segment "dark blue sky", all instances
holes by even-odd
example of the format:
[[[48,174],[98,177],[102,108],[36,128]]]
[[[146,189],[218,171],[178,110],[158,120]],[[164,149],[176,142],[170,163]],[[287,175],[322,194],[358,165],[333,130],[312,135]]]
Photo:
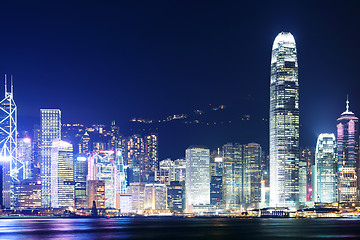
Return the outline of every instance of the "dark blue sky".
[[[350,98],[350,109],[360,116],[359,96],[360,66],[360,7],[355,1],[277,1],[172,1],[73,1],[18,1],[2,1],[0,8],[0,74],[13,74],[15,82],[15,97],[21,124],[27,124],[24,119],[39,119],[39,108],[61,108],[64,122],[108,123],[115,118],[120,124],[134,117],[156,118],[173,113],[183,112],[210,104],[226,104],[242,109],[243,99],[251,95],[258,112],[268,117],[270,61],[272,43],[278,32],[289,31],[294,35],[298,50],[302,146],[313,144],[319,132],[335,132],[336,119],[345,108],[346,93]]]

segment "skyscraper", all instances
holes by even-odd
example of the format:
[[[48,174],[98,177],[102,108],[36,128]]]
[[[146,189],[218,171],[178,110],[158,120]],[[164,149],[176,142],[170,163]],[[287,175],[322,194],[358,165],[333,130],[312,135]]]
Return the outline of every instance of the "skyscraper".
[[[40,144],[41,152],[41,170],[42,192],[42,208],[49,208],[51,205],[51,154],[52,144],[53,140],[57,139],[61,139],[61,111],[58,109],[41,109],[41,140]]]
[[[222,205],[223,201],[222,202],[223,192],[223,158],[220,152],[219,148],[218,151],[213,151],[211,155],[210,170],[210,179],[211,177],[210,184],[210,201],[212,205]]]
[[[299,203],[302,204],[306,203],[308,201],[312,201],[313,190],[313,186],[312,179],[313,179],[312,172],[314,170],[315,158],[315,152],[313,148],[306,147],[301,149],[300,155],[299,170]]]
[[[19,180],[29,179],[33,178],[33,170],[32,151],[32,145],[31,140],[28,136],[24,138],[18,138],[18,159],[23,163],[23,167],[19,173],[21,173],[19,177]]]
[[[245,195],[247,196],[246,201],[247,206],[252,205],[250,206],[258,208],[261,201],[261,168],[262,152],[260,144],[254,143],[250,143],[243,146],[243,156],[245,165],[244,169],[246,169],[246,175],[245,177],[246,181],[244,184],[247,193]]]
[[[79,153],[85,155],[90,151],[89,147],[90,137],[89,135],[86,131],[82,137],[81,137],[79,145]]]
[[[336,148],[336,144],[335,135],[333,134],[321,133],[318,138],[316,147],[314,179],[315,179],[314,186],[314,196],[313,200],[316,202],[325,203],[331,203],[337,201],[338,176],[337,167]]]
[[[359,157],[358,153],[359,149],[359,139],[358,118],[349,109],[349,102],[347,99],[346,104],[346,111],[341,114],[340,118],[337,119],[337,146],[338,166],[338,170],[340,173],[340,184],[339,188],[340,192],[339,201],[353,201],[357,199],[357,195],[359,183]]]
[[[242,145],[235,143],[236,144],[227,143],[222,147],[223,153],[223,188],[223,202],[225,205],[226,209],[238,209],[241,203],[245,202],[245,197],[243,189],[244,184],[245,172],[245,167],[243,155],[243,150]]]
[[[274,41],[272,49],[271,66],[270,93],[270,193],[270,205],[274,207],[297,207],[299,198],[299,183],[298,179],[299,157],[299,94],[297,53],[295,40],[292,34],[288,32],[282,32],[277,35]]]
[[[150,167],[152,168],[150,170],[153,174],[156,169],[157,171],[159,167],[158,156],[158,138],[156,134],[151,134],[145,137],[146,147],[146,152],[148,156],[149,160]]]
[[[73,161],[73,147],[71,143],[59,140],[53,140],[51,156],[51,208],[67,208],[75,206],[74,199],[74,194]]]
[[[147,210],[166,210],[167,208],[167,188],[165,184],[151,183],[149,184],[145,184],[144,197],[144,209]]]
[[[75,194],[74,192],[75,198],[75,209],[82,209],[87,208],[87,197],[86,190],[88,169],[88,165],[87,158],[84,156],[80,155],[75,158],[74,159],[74,174]]]
[[[116,204],[116,193],[120,193],[119,191],[120,187],[117,185],[121,182],[116,180],[119,177],[118,172],[119,167],[119,162],[115,160],[115,151],[96,151],[91,153],[88,159],[88,180],[105,180],[105,208],[115,208]]]
[[[186,207],[187,211],[192,211],[192,205],[199,205],[210,204],[210,150],[204,147],[200,147],[190,146],[186,151],[186,177],[185,181]]]
[[[168,207],[171,212],[182,212],[183,210],[183,202],[184,186],[178,181],[172,181],[168,187],[167,192],[167,199]]]
[[[96,207],[99,208],[105,208],[105,181],[103,180],[88,180],[87,185],[87,190],[86,188],[87,194],[87,208],[92,208],[95,202]]]
[[[7,85],[7,79],[5,74],[5,97],[0,102],[0,166],[2,166],[2,203],[4,207],[8,208],[14,205],[14,182],[19,181],[19,173],[22,169],[23,165],[17,158],[17,107],[14,100],[13,93],[13,89],[12,78],[11,82],[10,92]]]

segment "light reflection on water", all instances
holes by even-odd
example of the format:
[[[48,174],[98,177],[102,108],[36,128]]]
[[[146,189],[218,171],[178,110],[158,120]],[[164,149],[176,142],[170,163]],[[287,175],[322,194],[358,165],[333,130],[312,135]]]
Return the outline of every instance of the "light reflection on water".
[[[360,219],[355,220],[339,219],[245,219],[223,218],[132,218],[110,219],[72,219],[68,218],[58,219],[0,219],[0,239],[74,239],[98,240],[109,239],[181,239],[185,240],[192,239],[326,239],[330,238],[335,239],[360,239]]]

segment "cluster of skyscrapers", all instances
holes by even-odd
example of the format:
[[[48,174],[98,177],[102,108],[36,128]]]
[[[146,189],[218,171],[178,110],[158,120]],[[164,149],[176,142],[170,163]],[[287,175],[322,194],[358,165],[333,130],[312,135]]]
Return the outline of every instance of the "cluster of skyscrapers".
[[[270,207],[287,207],[292,208],[315,203],[326,204],[338,202],[354,202],[359,200],[359,145],[358,118],[349,109],[349,100],[346,101],[346,109],[337,120],[337,133],[323,133],[318,136],[315,153],[311,148],[305,148],[300,151],[299,142],[299,94],[297,52],[295,40],[290,32],[280,32],[273,42],[271,62],[270,97]]]
[[[40,126],[34,130],[31,139],[27,133],[21,139],[17,130],[17,109],[13,97],[12,79],[9,91],[5,77],[5,97],[0,103],[0,191],[1,207],[9,209],[53,209],[84,210],[96,207],[100,209],[115,209],[122,213],[162,213],[179,212],[194,213],[228,211],[242,211],[252,208],[270,207],[283,208],[296,208],[314,203],[329,204],[337,202],[353,202],[359,200],[359,143],[358,118],[349,109],[349,101],[346,102],[346,109],[337,120],[337,133],[320,133],[315,148],[300,148],[299,139],[299,93],[297,51],[295,40],[291,33],[281,31],[275,39],[272,47],[270,89],[270,116],[269,120],[270,142],[269,157],[257,143],[240,144],[236,143],[228,143],[213,151],[203,146],[190,146],[185,152],[185,158],[158,160],[158,134],[122,136],[114,121],[108,129],[103,125],[84,126],[80,124],[61,124],[61,113],[60,109],[40,109]]]

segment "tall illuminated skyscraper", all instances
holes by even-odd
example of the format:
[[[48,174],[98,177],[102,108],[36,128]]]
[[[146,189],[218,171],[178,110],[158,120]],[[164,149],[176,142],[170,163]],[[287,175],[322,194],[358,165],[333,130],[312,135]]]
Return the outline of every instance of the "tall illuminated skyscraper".
[[[282,32],[277,35],[274,41],[272,49],[271,66],[270,93],[270,188],[270,206],[287,207],[297,207],[299,198],[299,183],[298,179],[299,157],[299,94],[297,53],[295,40],[292,34],[288,32]]]
[[[227,143],[222,147],[223,153],[223,183],[222,181],[223,189],[223,202],[225,205],[226,209],[238,209],[242,203],[245,203],[245,198],[246,198],[243,186],[245,182],[245,167],[243,155],[243,149],[242,145],[238,144]]]
[[[41,170],[42,192],[42,208],[49,208],[51,205],[51,152],[53,140],[57,139],[61,139],[61,111],[58,109],[41,109],[41,139],[40,143],[41,153]]]
[[[74,157],[74,174],[75,194],[75,209],[82,209],[87,208],[87,198],[86,187],[87,183],[88,165],[87,159],[86,157],[82,155],[78,155],[77,157]]]
[[[149,159],[149,163],[151,168],[150,171],[154,173],[155,171],[159,169],[158,152],[158,138],[156,134],[151,134],[145,137],[146,147],[146,151]]]
[[[17,155],[17,107],[14,100],[13,93],[13,89],[12,78],[11,82],[10,92],[7,85],[7,79],[5,74],[5,97],[0,102],[0,164],[2,171],[2,203],[1,203],[4,207],[9,208],[14,205],[14,185],[13,183],[21,179],[20,173],[23,167],[23,163],[18,160]]]
[[[86,131],[82,137],[81,137],[79,145],[79,153],[85,155],[90,151],[89,147],[90,137],[88,133]]]
[[[53,141],[51,152],[51,208],[67,208],[75,206],[74,199],[74,188],[73,165],[73,146],[69,143],[58,139]]]
[[[245,172],[246,172],[243,186],[246,198],[246,202],[247,206],[257,207],[258,208],[261,201],[261,166],[262,150],[260,145],[256,143],[250,143],[243,146],[243,158],[244,158],[243,162],[246,164],[244,168],[246,169]]]
[[[359,182],[359,136],[358,119],[353,112],[349,111],[349,102],[347,99],[346,104],[346,111],[341,114],[340,118],[337,119],[337,144],[338,166],[338,170],[340,173],[340,183],[339,190],[340,194],[339,199],[341,201],[353,201],[357,199],[358,190]]]
[[[197,147],[193,146],[186,149],[186,180],[185,178],[186,207],[187,211],[192,212],[192,205],[199,205],[210,204],[210,153],[209,149],[202,147]]]
[[[312,174],[314,165],[315,163],[315,152],[314,148],[306,147],[301,149],[300,155],[299,170],[299,202],[300,204],[304,204],[308,201],[312,201],[313,189],[313,181],[312,183],[313,178]]]
[[[313,200],[316,202],[325,203],[331,203],[337,201],[338,187],[338,174],[337,169],[336,146],[335,134],[322,133],[319,136],[317,141],[315,158],[314,185],[314,196]]]

